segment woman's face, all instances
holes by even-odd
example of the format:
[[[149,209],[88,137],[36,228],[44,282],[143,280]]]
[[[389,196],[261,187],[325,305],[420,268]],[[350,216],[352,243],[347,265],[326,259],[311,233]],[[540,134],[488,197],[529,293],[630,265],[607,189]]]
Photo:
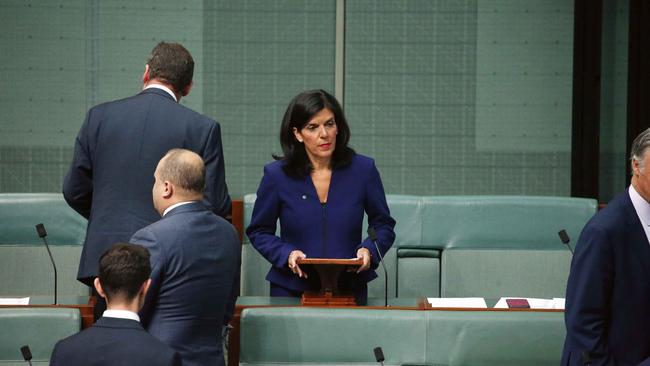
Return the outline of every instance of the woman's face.
[[[293,131],[296,139],[300,142],[303,143],[307,154],[312,164],[318,162],[325,163],[329,163],[336,146],[336,142],[337,128],[333,113],[329,109],[325,108],[320,111],[303,127],[299,130],[295,127]]]

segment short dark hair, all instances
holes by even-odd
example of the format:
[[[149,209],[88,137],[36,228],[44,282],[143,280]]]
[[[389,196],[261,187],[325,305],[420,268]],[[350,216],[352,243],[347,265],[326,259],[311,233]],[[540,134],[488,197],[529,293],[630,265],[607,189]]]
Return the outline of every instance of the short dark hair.
[[[178,43],[171,43],[161,42],[154,47],[147,61],[149,68],[149,78],[156,79],[171,85],[176,92],[180,93],[192,82],[194,66],[194,61],[188,50]]]
[[[331,162],[331,169],[341,168],[349,164],[355,152],[348,145],[350,137],[350,130],[342,109],[335,97],[321,89],[302,92],[292,99],[283,117],[280,132],[280,143],[284,156],[272,156],[277,160],[283,160],[287,163],[282,168],[287,175],[294,177],[302,177],[308,175],[313,168],[305,150],[304,145],[296,140],[293,129],[301,130],[317,113],[324,109],[328,109],[334,114],[334,118],[337,128],[336,143]]]
[[[146,248],[138,245],[127,243],[116,243],[111,247],[100,257],[99,266],[99,280],[108,300],[118,297],[127,300],[134,300],[144,282],[148,279],[151,273],[150,259],[150,255]]]
[[[166,180],[171,182],[175,185],[191,193],[202,194],[205,186],[205,165],[200,157],[196,160],[188,159],[187,153],[196,154],[189,150],[177,148],[168,151],[164,158],[166,160],[159,166],[159,178],[164,181]]]

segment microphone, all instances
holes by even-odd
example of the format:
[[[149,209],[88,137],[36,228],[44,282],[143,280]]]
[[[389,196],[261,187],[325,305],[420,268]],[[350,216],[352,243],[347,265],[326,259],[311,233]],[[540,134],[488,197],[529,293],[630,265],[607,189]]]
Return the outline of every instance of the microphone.
[[[384,360],[385,360],[382,349],[381,347],[377,347],[373,349],[373,351],[376,361],[377,362],[381,364],[381,366],[384,366]]]
[[[558,232],[558,235],[563,244],[565,244],[568,248],[573,256],[574,253],[572,248],[569,243],[570,243],[570,239],[566,231],[566,230],[563,229]]]
[[[46,239],[47,233],[44,226],[41,222],[40,224],[35,225],[38,236],[42,239],[44,243],[50,258],[54,271],[54,305],[58,305],[57,298],[57,271],[56,266],[54,261],[48,244]]]
[[[379,256],[380,262],[383,268],[385,277],[385,307],[388,307],[387,300],[388,296],[387,285],[388,279],[387,272],[383,259],[381,252],[377,243],[377,235],[375,229],[371,226],[369,226],[367,231],[369,236],[375,247]],[[381,348],[376,348],[375,351],[378,349],[381,353]],[[382,361],[383,359],[383,354],[382,356]]]
[[[28,345],[25,345],[21,347],[20,350],[24,359],[24,360],[28,362],[30,366],[32,366],[31,359],[32,359],[32,355],[30,349]]]

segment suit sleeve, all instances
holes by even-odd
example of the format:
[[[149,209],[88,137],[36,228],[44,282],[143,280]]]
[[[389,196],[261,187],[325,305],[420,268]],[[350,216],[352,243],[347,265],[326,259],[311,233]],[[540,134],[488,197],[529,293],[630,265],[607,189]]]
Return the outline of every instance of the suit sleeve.
[[[395,221],[390,215],[382,182],[378,171],[373,161],[366,184],[366,193],[364,201],[364,208],[368,217],[368,225],[376,230],[377,238],[377,245],[381,251],[382,258],[386,253],[390,249],[395,239],[395,235],[394,231]],[[372,255],[372,263],[371,268],[376,269],[379,263],[379,257],[376,248],[368,236],[359,246],[357,249],[363,247],[368,249]]]
[[[226,325],[230,322],[234,314],[237,299],[240,294],[241,263],[241,245],[238,236],[233,226],[232,235],[232,240],[233,244],[236,248],[235,253],[237,254],[235,272],[232,285],[231,290],[230,296],[226,305],[226,307],[223,324]]]
[[[59,347],[62,341],[58,341],[60,342],[57,342],[52,352],[49,365],[52,366],[62,366],[64,365],[63,360],[60,359],[59,354]]]
[[[278,268],[285,268],[290,253],[298,248],[294,245],[282,241],[281,238],[275,235],[277,224],[280,214],[281,203],[276,185],[271,176],[266,166],[263,177],[257,192],[257,196],[252,215],[250,224],[247,229],[246,232],[253,246],[274,266]]]
[[[89,111],[83,124],[75,140],[75,144],[72,163],[69,170],[64,179],[63,188],[63,196],[71,208],[87,219],[90,215],[93,192],[93,169],[91,155],[89,149],[89,145],[88,126],[93,110]]]
[[[160,286],[163,280],[165,265],[165,258],[161,246],[156,241],[155,236],[149,229],[145,228],[135,233],[130,239],[130,243],[141,245],[149,251],[151,268],[152,271],[150,277],[152,281],[145,298],[144,304],[139,313],[143,326],[147,326],[150,320],[151,315],[157,301],[157,297],[159,292]]]
[[[208,208],[216,214],[224,218],[230,214],[231,210],[231,200],[229,195],[225,178],[225,164],[223,154],[220,126],[216,121],[210,132],[204,149],[203,156],[205,164],[206,177],[205,196],[204,202]]]
[[[614,270],[612,261],[613,255],[606,231],[588,225],[580,236],[572,261],[572,265],[567,285],[565,318],[567,330],[567,342],[571,347],[568,351],[571,365],[583,365],[583,354],[588,353],[591,365],[614,365],[615,363],[608,348],[606,325],[611,313],[611,299]]]

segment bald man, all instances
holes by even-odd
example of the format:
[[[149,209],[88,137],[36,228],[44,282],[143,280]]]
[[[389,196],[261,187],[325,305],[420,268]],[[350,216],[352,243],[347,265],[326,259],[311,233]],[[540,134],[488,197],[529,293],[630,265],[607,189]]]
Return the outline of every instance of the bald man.
[[[172,149],[159,161],[154,174],[155,181],[152,191],[154,207],[163,218],[136,232],[130,241],[148,248],[151,256],[151,285],[140,314],[143,324],[150,333],[176,350],[181,356],[183,365],[224,365],[221,335],[223,325],[229,321],[239,289],[240,253],[239,239],[232,225],[206,208],[202,203],[205,180],[205,166],[200,156],[188,150]]]

